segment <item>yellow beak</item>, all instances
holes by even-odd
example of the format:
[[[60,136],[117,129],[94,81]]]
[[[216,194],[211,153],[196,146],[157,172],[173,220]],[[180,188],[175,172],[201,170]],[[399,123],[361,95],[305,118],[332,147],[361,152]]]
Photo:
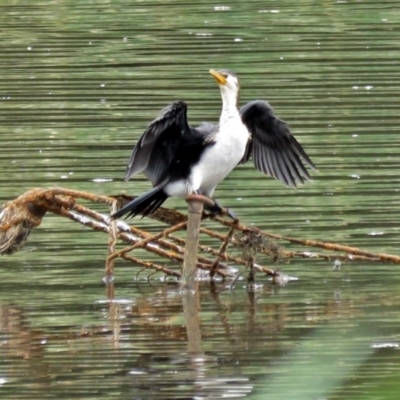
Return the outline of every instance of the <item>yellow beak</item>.
[[[219,72],[212,69],[209,72],[215,79],[219,85],[225,85],[227,82],[226,78],[220,73]]]

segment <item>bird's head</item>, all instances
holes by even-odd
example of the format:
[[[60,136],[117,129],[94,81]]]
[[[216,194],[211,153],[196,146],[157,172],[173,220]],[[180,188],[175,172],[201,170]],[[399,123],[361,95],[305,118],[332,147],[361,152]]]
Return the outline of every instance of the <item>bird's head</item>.
[[[214,77],[217,82],[219,86],[221,91],[222,99],[227,101],[232,100],[237,104],[240,86],[239,85],[239,81],[237,77],[233,72],[226,70],[219,70],[217,71],[212,69],[208,72]]]

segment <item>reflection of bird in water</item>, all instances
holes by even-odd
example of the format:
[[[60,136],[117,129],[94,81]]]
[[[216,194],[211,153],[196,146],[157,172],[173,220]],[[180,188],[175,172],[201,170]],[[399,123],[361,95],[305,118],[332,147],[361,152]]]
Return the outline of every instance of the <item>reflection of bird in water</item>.
[[[111,218],[118,218],[125,215],[134,216],[140,213],[145,215],[156,210],[169,197],[184,197],[191,194],[200,194],[211,198],[216,187],[238,164],[248,161],[251,155],[257,169],[279,180],[287,186],[296,187],[296,183],[303,183],[311,178],[304,164],[311,168],[316,168],[301,146],[291,134],[286,123],[274,116],[272,109],[266,101],[256,100],[248,103],[238,110],[239,81],[234,73],[224,70],[216,71],[210,70],[211,75],[215,78],[220,88],[222,100],[222,111],[218,125],[205,124],[195,128],[189,126],[187,120],[187,105],[179,100],[167,106],[155,120],[151,122],[133,149],[126,172],[125,181],[142,170],[153,185],[152,189],[126,204],[120,210],[113,214]]]

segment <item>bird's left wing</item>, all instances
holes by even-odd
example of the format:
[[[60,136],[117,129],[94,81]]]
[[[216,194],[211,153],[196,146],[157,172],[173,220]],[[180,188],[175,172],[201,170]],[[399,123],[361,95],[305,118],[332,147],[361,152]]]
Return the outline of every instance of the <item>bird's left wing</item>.
[[[247,162],[252,154],[255,167],[259,170],[279,180],[287,186],[296,187],[297,183],[303,183],[307,180],[312,180],[305,166],[315,170],[317,169],[309,157],[298,142],[291,133],[287,124],[275,116],[271,107],[266,101],[256,100],[245,104],[240,110],[241,117],[243,122],[251,134],[251,138],[246,149],[244,156],[241,163]]]
[[[161,178],[161,174],[169,165],[173,157],[175,148],[185,135],[190,135],[191,131],[187,122],[187,104],[181,101],[177,101],[168,105],[167,107],[163,109],[158,117],[150,123],[134,147],[127,166],[125,181],[127,181],[134,175],[139,172],[143,171],[150,181],[154,184],[158,183]]]

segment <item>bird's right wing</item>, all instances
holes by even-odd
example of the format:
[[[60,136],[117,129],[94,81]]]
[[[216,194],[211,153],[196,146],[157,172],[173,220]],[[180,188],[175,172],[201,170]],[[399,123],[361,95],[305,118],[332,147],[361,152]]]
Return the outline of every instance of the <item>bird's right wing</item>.
[[[303,183],[307,180],[312,180],[305,165],[312,169],[316,170],[315,166],[300,144],[291,133],[287,124],[275,116],[271,107],[266,101],[256,100],[245,104],[240,110],[242,120],[251,134],[251,138],[248,144],[243,158],[241,163],[247,162],[252,155],[254,164],[258,170],[279,180],[286,185],[296,187],[297,183]]]
[[[126,182],[134,175],[142,170],[154,186],[162,179],[163,172],[167,170],[174,156],[174,152],[183,136],[192,134],[187,122],[187,104],[181,101],[177,101],[167,106],[156,119],[151,122],[134,147],[128,163],[125,178]]]

